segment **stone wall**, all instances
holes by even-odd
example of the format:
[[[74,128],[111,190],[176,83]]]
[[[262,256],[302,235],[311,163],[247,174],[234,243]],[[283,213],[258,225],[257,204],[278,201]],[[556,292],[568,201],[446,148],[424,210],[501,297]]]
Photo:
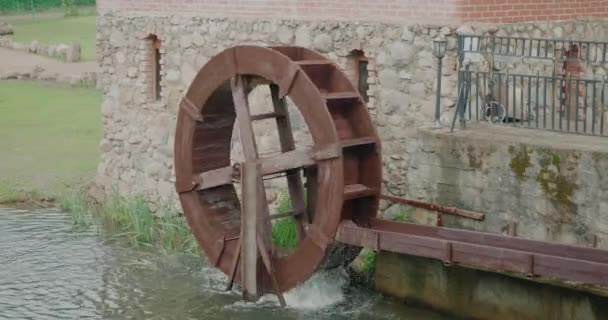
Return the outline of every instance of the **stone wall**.
[[[107,191],[115,187],[122,193],[143,193],[152,198],[174,198],[172,153],[176,114],[179,101],[196,73],[212,56],[231,46],[244,44],[263,45],[297,45],[316,49],[344,67],[348,64],[348,56],[352,50],[362,50],[369,60],[369,111],[374,119],[382,139],[386,159],[391,159],[386,169],[386,177],[396,182],[403,181],[405,164],[402,157],[405,149],[404,142],[413,137],[417,126],[423,125],[432,119],[434,108],[435,64],[431,50],[433,38],[439,35],[452,36],[456,28],[445,26],[398,25],[371,23],[323,22],[282,20],[251,20],[186,17],[129,17],[106,13],[98,18],[98,47],[101,66],[101,85],[104,89],[103,116],[104,135],[101,143],[102,159],[98,172],[98,181]],[[161,99],[157,101],[149,96],[146,40],[151,33],[161,39]],[[451,38],[449,47],[450,53],[444,64],[444,105],[452,104],[455,89],[456,75],[455,39]]]
[[[576,229],[563,233],[554,230],[558,226],[544,227],[545,223],[559,222],[562,216],[552,206],[541,185],[533,178],[527,179],[523,189],[518,189],[507,158],[510,154],[508,149],[502,149],[503,162],[496,162],[490,171],[496,179],[487,180],[485,167],[481,172],[469,167],[462,167],[463,172],[472,172],[466,183],[476,188],[460,190],[460,179],[455,175],[450,187],[444,190],[446,176],[438,176],[442,171],[449,175],[461,167],[442,169],[441,159],[430,159],[423,142],[431,143],[432,139],[420,140],[417,128],[432,124],[435,103],[436,61],[432,54],[432,39],[440,35],[448,38],[448,53],[445,59],[442,77],[442,121],[446,124],[452,119],[457,80],[456,33],[481,33],[496,29],[507,34],[556,36],[592,40],[605,37],[606,33],[595,33],[607,29],[605,21],[587,22],[581,21],[524,25],[459,25],[386,24],[374,22],[337,22],[190,17],[182,16],[157,16],[153,17],[106,12],[98,17],[98,54],[101,66],[100,85],[103,89],[103,138],[100,145],[102,153],[96,181],[107,192],[115,190],[123,194],[142,194],[154,201],[176,201],[173,168],[173,149],[176,115],[178,103],[198,70],[214,55],[226,48],[236,45],[296,45],[316,49],[347,69],[349,65],[349,54],[354,50],[362,50],[369,61],[369,110],[383,143],[384,173],[385,185],[395,194],[496,214],[488,218],[487,231],[497,231],[505,221],[519,220],[522,235],[533,238],[574,239],[578,242],[586,242],[589,234],[598,234],[605,238],[607,230],[593,223],[593,219],[603,206],[600,195],[589,199],[569,198],[577,207],[576,216],[562,222],[577,222]],[[149,35],[156,35],[161,42],[161,94],[158,100],[150,95]],[[500,197],[498,177],[511,178],[513,192],[508,201]],[[252,97],[252,106],[268,103],[268,93]],[[486,156],[482,153],[472,153],[472,165]],[[578,187],[572,196],[583,197],[585,189]],[[527,194],[534,194],[540,202],[525,199]],[[483,197],[478,194],[481,189],[494,190]],[[531,162],[536,163],[544,156],[536,153]],[[530,131],[520,130],[515,135],[527,136]],[[435,166],[425,166],[426,160],[440,163]],[[466,148],[459,151],[463,158],[469,153]],[[257,142],[263,145],[271,140],[262,138]],[[469,131],[482,140],[483,135]],[[513,153],[521,150],[515,144]],[[589,172],[580,168],[581,175]]]
[[[517,320],[596,320],[605,319],[608,309],[608,299],[606,291],[595,290],[590,293],[559,287],[548,281],[544,282],[455,266],[445,267],[441,261],[382,252],[377,258],[375,278],[375,289],[388,295],[402,299],[413,304],[420,304],[468,319]]]
[[[547,240],[588,246],[596,243],[597,247],[608,249],[608,219],[605,213],[608,208],[608,142],[606,138],[564,134],[538,130],[480,125],[450,134],[446,130],[419,129],[416,144],[412,149],[408,173],[408,195],[414,198],[421,198],[446,205],[485,213],[485,220],[481,222],[460,218],[444,216],[444,225],[455,227],[506,234],[510,223],[517,223],[517,235],[526,239]]]

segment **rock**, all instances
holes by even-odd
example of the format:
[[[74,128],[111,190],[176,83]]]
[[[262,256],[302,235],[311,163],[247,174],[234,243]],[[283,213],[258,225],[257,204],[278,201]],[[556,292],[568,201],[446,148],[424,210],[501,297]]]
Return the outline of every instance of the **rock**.
[[[399,78],[402,79],[407,80],[411,80],[413,79],[413,75],[410,73],[403,70],[399,72]]]
[[[47,56],[52,57],[56,56],[57,52],[57,47],[52,45],[47,48]]]
[[[431,51],[425,50],[418,52],[418,67],[431,67],[435,65],[436,63],[433,55]]]
[[[127,70],[127,76],[130,78],[136,78],[138,73],[138,69],[135,67],[129,67]]]
[[[382,112],[389,115],[400,109],[402,106],[407,105],[408,95],[396,90],[392,90],[382,90],[380,94],[381,100],[381,104]]]
[[[311,34],[311,30],[307,27],[301,27],[296,30],[295,35],[295,44],[299,46],[306,47],[311,47],[312,45]]]
[[[192,41],[194,45],[198,47],[202,47],[206,42],[203,36],[199,33],[195,33],[192,37]]]
[[[119,48],[123,48],[127,45],[127,41],[125,37],[124,33],[119,30],[115,30],[117,31],[112,32],[109,39],[109,43],[113,46]]]
[[[38,52],[40,44],[37,40],[35,40],[30,43],[28,50],[30,53],[34,53],[34,54]]]
[[[3,80],[7,80],[18,79],[19,77],[19,72],[15,71],[10,71],[8,72],[0,73],[0,79]]]
[[[414,40],[415,36],[414,33],[406,29],[402,34],[401,38],[402,40],[410,42]]]
[[[122,52],[120,51],[115,54],[115,60],[118,64],[122,64],[126,62],[126,55]]]
[[[180,72],[177,70],[172,69],[172,70],[167,71],[166,77],[167,81],[174,82],[176,82],[180,80]]]
[[[79,42],[75,42],[68,46],[65,57],[67,63],[68,62],[79,62],[81,59],[81,47]]]
[[[276,34],[278,39],[281,44],[290,44],[293,42],[294,38],[294,34],[291,29],[283,27],[279,28],[279,29]]]
[[[402,42],[392,42],[388,47],[390,55],[395,66],[405,66],[412,62],[413,58],[415,55],[415,50],[413,46],[409,44],[406,44]]]
[[[14,33],[14,29],[11,25],[6,22],[0,21],[0,36],[9,35],[15,34]]]
[[[456,34],[461,35],[472,35],[476,34],[474,30],[471,25],[465,24],[460,26],[459,26],[456,31]]]
[[[181,36],[179,41],[180,45],[181,48],[184,49],[191,47],[193,44],[193,38],[191,35],[187,34]]]
[[[416,82],[409,87],[409,92],[412,97],[419,99],[423,99],[427,96],[426,93],[426,89],[424,84],[420,82]]]
[[[68,49],[69,51],[69,46],[64,44],[59,44],[58,46],[57,44],[55,55],[53,56],[56,56],[60,58],[65,59],[67,55]]]
[[[325,53],[330,52],[333,48],[333,40],[331,36],[327,34],[319,34],[314,38],[313,43],[314,48],[323,53]]]
[[[562,39],[564,34],[564,31],[562,27],[560,26],[553,28],[553,38],[560,39]]]
[[[380,85],[384,88],[394,89],[398,89],[400,84],[400,79],[398,75],[394,70],[390,69],[383,69],[379,74],[378,78],[380,82]]]

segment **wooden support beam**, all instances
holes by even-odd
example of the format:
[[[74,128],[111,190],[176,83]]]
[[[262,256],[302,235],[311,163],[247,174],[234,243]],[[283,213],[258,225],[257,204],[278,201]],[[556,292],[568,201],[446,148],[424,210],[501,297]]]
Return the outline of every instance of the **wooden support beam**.
[[[241,230],[240,238],[241,240],[241,257],[242,261],[241,268],[241,283],[244,299],[250,301],[258,299],[257,267],[258,261],[257,221],[260,207],[260,202],[263,202],[260,187],[258,182],[259,178],[259,166],[255,163],[242,163],[242,170],[241,180],[242,190]]]
[[[281,148],[281,152],[285,152],[295,150],[295,142],[288,114],[288,109],[285,100],[279,97],[279,87],[271,84],[270,89],[273,103],[274,113],[285,115],[284,117],[277,117],[276,120]],[[287,175],[288,189],[293,210],[296,214],[296,218],[298,222],[298,239],[302,240],[305,234],[303,226],[302,219],[307,223],[311,223],[305,208],[304,197],[304,191],[300,174],[300,168],[287,171]]]
[[[230,291],[233,287],[236,274],[241,255],[241,243],[240,238],[239,236],[238,240],[235,253],[231,266],[231,271],[229,277],[229,281],[227,286],[226,291]]]
[[[268,253],[268,249],[259,235],[258,236],[258,245],[262,259],[264,265],[266,269],[271,280],[271,283],[276,294],[282,307],[286,306],[285,300],[280,289],[280,287],[273,269],[270,257]]]
[[[254,134],[246,88],[246,76],[240,75],[236,75],[231,82],[231,87],[235,111],[237,118],[237,123],[239,130],[239,135],[245,161],[249,163],[257,163],[258,159],[257,148]],[[264,187],[262,177],[262,173],[259,172],[258,182],[261,193],[261,199],[265,209],[259,212],[258,217],[261,229],[259,232],[262,234],[266,244],[270,247],[270,242],[271,224],[265,217],[269,215]]]

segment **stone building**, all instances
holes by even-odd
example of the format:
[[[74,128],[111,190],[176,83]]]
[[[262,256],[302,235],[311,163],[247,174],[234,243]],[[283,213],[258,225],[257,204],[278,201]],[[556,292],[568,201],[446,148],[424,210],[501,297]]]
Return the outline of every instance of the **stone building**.
[[[563,149],[564,158],[576,171],[568,201],[577,207],[574,230],[551,224],[556,213],[555,194],[544,193],[533,175],[543,169],[535,162],[543,156],[542,147],[530,146],[531,140],[521,139],[499,145],[484,140],[483,133],[477,135],[474,144],[465,139],[420,129],[433,124],[437,63],[432,52],[432,40],[439,36],[447,37],[448,49],[442,73],[442,121],[447,125],[451,120],[457,88],[457,34],[482,34],[491,30],[503,35],[536,38],[569,38],[608,41],[608,1],[527,0],[276,0],[208,1],[98,0],[98,59],[101,66],[100,84],[103,89],[103,139],[100,145],[102,153],[96,181],[106,191],[116,190],[125,194],[142,194],[152,200],[174,201],[173,149],[176,114],[180,100],[197,72],[211,57],[228,47],[244,44],[261,45],[296,45],[315,49],[338,63],[360,84],[362,75],[369,109],[383,143],[385,185],[394,193],[488,213],[485,225],[466,225],[498,233],[510,221],[520,221],[519,233],[530,238],[552,239],[585,243],[592,236],[599,238],[599,245],[608,247],[608,220],[598,221],[593,214],[608,210],[607,149],[586,151]],[[523,160],[524,180],[512,167]],[[588,76],[603,77],[606,72],[600,67]],[[515,156],[522,152],[530,155]]]

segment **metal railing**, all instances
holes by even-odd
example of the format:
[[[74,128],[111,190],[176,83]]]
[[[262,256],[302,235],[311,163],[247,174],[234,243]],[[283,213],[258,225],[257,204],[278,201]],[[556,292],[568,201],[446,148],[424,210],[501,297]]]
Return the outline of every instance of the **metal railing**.
[[[572,133],[602,136],[608,136],[608,79],[598,80],[568,78],[557,76],[529,75],[495,72],[471,71],[468,67],[459,71],[460,83],[457,102],[457,111],[453,118],[452,131],[458,116],[463,129],[467,121],[484,121],[511,126],[551,130]]]
[[[467,54],[490,54],[497,56],[520,58],[532,58],[549,59],[557,61],[565,61],[569,59],[560,54],[565,50],[574,46],[581,50],[580,59],[590,63],[594,63],[603,64],[608,63],[608,42],[579,40],[553,39],[510,37],[496,36],[492,35],[458,35],[458,52],[461,63]]]
[[[457,111],[453,118],[452,131],[459,116],[462,129],[466,126],[466,121],[483,121],[512,126],[551,130],[573,133],[603,136],[608,135],[608,104],[607,79],[583,79],[583,73],[597,71],[608,64],[608,42],[577,40],[504,37],[491,33],[484,35],[458,35],[458,59],[459,63]],[[509,73],[509,69],[518,71],[520,73]]]

